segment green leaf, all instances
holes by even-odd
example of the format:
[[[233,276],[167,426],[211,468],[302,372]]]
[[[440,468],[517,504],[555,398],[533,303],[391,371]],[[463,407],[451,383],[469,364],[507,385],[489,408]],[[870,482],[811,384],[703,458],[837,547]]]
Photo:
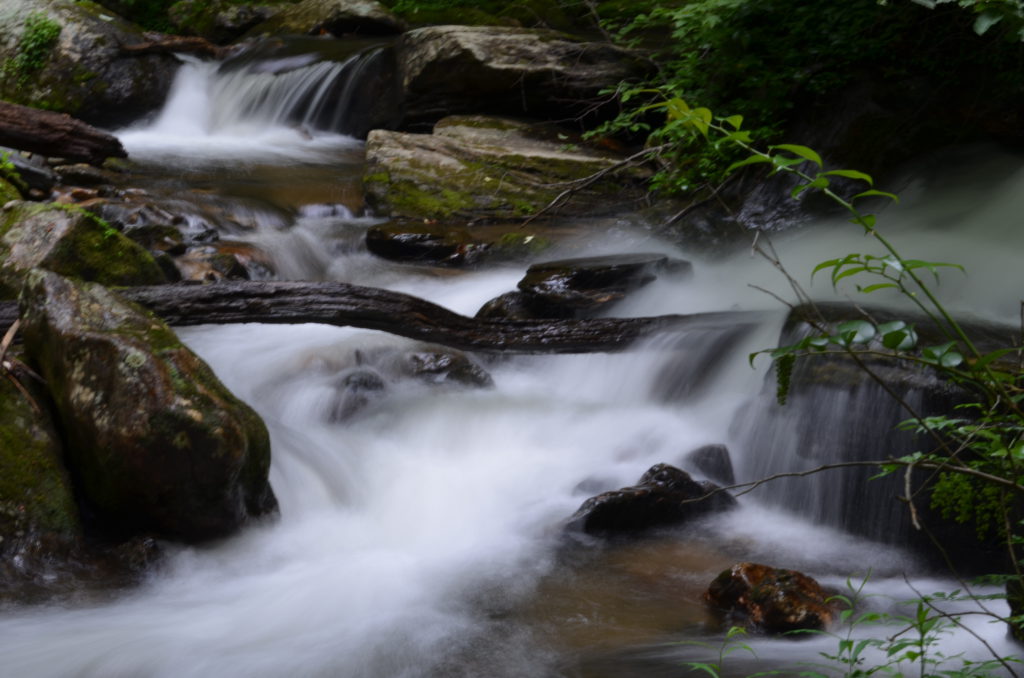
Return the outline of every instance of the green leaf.
[[[829,184],[829,180],[823,176],[819,176],[807,183],[797,185],[791,192],[791,197],[795,199],[806,190],[811,189],[822,189],[827,188]]]
[[[867,232],[875,228],[876,216],[869,214],[864,215],[859,215],[851,219],[850,222],[863,226]]]
[[[972,369],[977,370],[981,370],[985,368],[994,361],[1006,355],[1017,352],[1017,348],[1010,347],[993,351],[982,356],[971,365]]]
[[[881,289],[892,288],[898,288],[897,284],[891,283],[878,283],[874,284],[861,287],[858,287],[858,290],[863,293],[871,293]]]
[[[723,122],[727,123],[731,126],[736,130],[740,130],[742,125],[743,120],[743,116],[739,115],[733,115],[723,119]]]
[[[865,320],[854,320],[841,323],[837,326],[837,333],[844,338],[849,337],[848,343],[866,343],[875,337],[877,333],[877,328],[871,323]]]
[[[993,9],[987,9],[980,14],[976,19],[973,26],[975,33],[980,36],[985,34],[988,30],[1001,21],[1005,16],[998,11]]]
[[[730,174],[735,170],[748,165],[767,163],[771,163],[772,161],[768,156],[760,155],[753,155],[732,164],[726,169],[725,173]]]
[[[769,148],[787,151],[796,155],[803,159],[814,163],[821,167],[823,166],[822,160],[819,154],[811,148],[805,146],[793,144],[778,144]]]
[[[825,175],[830,175],[839,176],[852,179],[865,181],[869,186],[873,186],[873,178],[869,174],[855,170],[838,169],[824,172]]]
[[[860,198],[876,196],[889,198],[896,203],[900,202],[898,196],[892,193],[873,189],[859,193],[853,196],[850,201],[855,200]]]

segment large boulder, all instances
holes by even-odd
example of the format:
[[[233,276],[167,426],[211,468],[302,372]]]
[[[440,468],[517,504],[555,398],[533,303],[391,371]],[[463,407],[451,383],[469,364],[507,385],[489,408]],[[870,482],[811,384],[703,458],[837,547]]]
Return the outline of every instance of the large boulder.
[[[434,122],[447,115],[463,113],[482,113],[520,115],[549,119],[569,119],[593,110],[599,91],[647,73],[648,64],[634,53],[605,42],[581,42],[553,30],[489,26],[464,26],[450,25],[421,28],[403,34],[397,45],[399,72],[406,98],[406,124]]]
[[[782,569],[744,561],[721,573],[711,584],[705,595],[705,601],[728,616],[730,625],[740,625],[769,634],[779,634],[803,630],[821,631],[826,629],[835,616],[835,609],[829,600],[829,596],[814,579],[797,571]]]
[[[373,130],[367,138],[364,182],[367,202],[378,214],[416,219],[468,219],[499,220],[520,219],[533,215],[558,199],[558,216],[609,214],[626,210],[646,196],[642,185],[649,173],[636,168],[601,176],[589,184],[572,184],[615,166],[623,158],[572,141],[571,137],[548,128],[509,119],[478,116],[453,116],[439,122],[430,135]]]
[[[26,544],[39,539],[69,541],[77,538],[81,530],[78,512],[68,474],[62,463],[62,446],[51,417],[45,395],[24,369],[19,369],[19,363],[6,358],[0,365],[0,562],[21,550]]]
[[[608,492],[587,499],[570,519],[568,530],[599,536],[629,536],[652,528],[682,524],[711,513],[727,510],[736,506],[736,499],[710,482],[696,482],[684,471],[666,464],[657,464],[649,469],[640,479],[637,485]]]
[[[20,288],[28,272],[35,268],[43,268],[65,275],[109,285],[124,286],[158,284],[166,281],[166,277],[151,255],[140,246],[84,210],[59,206],[17,202],[0,212],[0,298],[14,296]]]
[[[230,535],[251,518],[274,512],[277,504],[267,480],[270,460],[269,436],[261,419],[227,390],[204,362],[184,346],[167,326],[153,316],[123,301],[99,284],[81,283],[38,269],[29,275],[21,298],[25,346],[50,387],[68,445],[67,458],[86,501],[112,531],[128,534],[143,532],[191,542]]]
[[[93,2],[66,0],[4,0],[0,12],[0,99],[35,107],[68,113],[93,124],[109,126],[126,122],[156,108],[163,102],[179,63],[173,56],[165,54],[130,56],[122,53],[120,47],[146,41],[141,29]]]
[[[218,44],[226,44],[238,38],[251,29],[269,20],[288,5],[283,3],[239,3],[226,0],[181,0],[172,5],[167,12],[168,20],[182,34],[199,36]]]
[[[399,33],[405,29],[404,23],[381,4],[372,0],[304,0],[277,13],[265,22],[259,24],[247,33],[247,37],[266,35],[295,34],[320,35],[325,33],[337,36],[358,35],[389,35]]]

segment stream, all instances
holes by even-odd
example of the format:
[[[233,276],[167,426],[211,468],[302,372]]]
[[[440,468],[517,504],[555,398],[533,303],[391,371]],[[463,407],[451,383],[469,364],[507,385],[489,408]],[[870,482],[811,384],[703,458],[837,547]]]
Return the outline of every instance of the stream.
[[[413,346],[408,340],[376,332],[318,325],[198,327],[179,332],[234,392],[261,413],[273,437],[272,485],[281,505],[280,517],[251,527],[236,537],[202,547],[167,546],[169,556],[138,588],[106,596],[0,611],[0,675],[23,678],[343,677],[347,678],[568,676],[592,678],[686,676],[686,661],[716,661],[723,635],[700,597],[717,572],[745,559],[798,569],[839,590],[866,577],[871,609],[905,611],[897,602],[959,585],[933,576],[909,552],[830,528],[813,511],[788,511],[764,491],[740,498],[740,509],[646,539],[605,548],[567,545],[561,527],[589,495],[633,484],[654,463],[684,464],[687,452],[711,442],[728,445],[740,481],[754,478],[757,454],[786,454],[801,442],[781,434],[755,443],[742,426],[772,397],[762,392],[767,360],[748,366],[747,354],[776,344],[784,315],[782,305],[755,285],[788,297],[785,280],[766,262],[746,251],[710,260],[653,236],[651,225],[631,216],[563,225],[565,235],[537,259],[655,251],[694,261],[693,280],[653,283],[614,309],[621,316],[742,309],[772,312],[757,330],[732,343],[710,334],[681,342],[662,338],[622,353],[572,356],[475,356],[495,382],[486,390],[397,381],[351,418],[333,418],[339,376],[376,352]],[[221,238],[256,245],[271,261],[258,275],[283,279],[336,280],[408,292],[470,316],[489,299],[515,288],[525,262],[455,272],[386,262],[365,251],[362,233],[380,220],[365,215],[360,186],[362,143],[310,119],[298,120],[281,101],[339,71],[321,67],[278,93],[261,78],[273,68],[225,79],[212,64],[187,60],[162,113],[119,134],[135,166],[130,181],[178,206],[194,228],[216,228]],[[916,167],[897,182],[903,202],[882,212],[880,223],[914,256],[962,263],[969,274],[945,274],[940,291],[953,307],[980,318],[1011,324],[1019,318],[1024,166],[1018,158],[979,148],[958,150],[929,166],[953,167],[943,174]],[[773,243],[797,280],[807,282],[813,263],[872,245],[841,219],[776,236]],[[837,646],[832,637],[799,640],[746,639],[752,649],[731,655],[724,676],[777,668],[791,674]],[[669,397],[655,385],[672,371],[699,370],[704,376],[693,389]],[[1001,625],[979,621],[975,629],[1001,654],[1016,654]],[[986,654],[968,634],[943,636],[941,651]],[[849,298],[820,279],[811,288],[818,299]],[[260,105],[243,93],[261,86]]]

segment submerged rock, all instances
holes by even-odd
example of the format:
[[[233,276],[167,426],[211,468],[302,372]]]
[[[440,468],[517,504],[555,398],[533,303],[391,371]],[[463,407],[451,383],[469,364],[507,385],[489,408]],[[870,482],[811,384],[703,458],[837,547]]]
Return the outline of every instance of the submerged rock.
[[[835,617],[835,610],[828,600],[828,595],[814,579],[797,571],[776,568],[754,563],[744,562],[722,572],[711,584],[705,595],[705,601],[728,615],[730,625],[739,625],[769,634],[780,634],[800,630],[825,630]]]
[[[433,122],[447,115],[465,113],[520,115],[546,119],[570,119],[593,112],[596,95],[603,89],[617,86],[621,81],[642,76],[650,66],[635,53],[604,42],[582,42],[553,30],[489,26],[464,26],[450,25],[421,28],[403,34],[397,45],[399,72],[405,93],[406,125]]]
[[[0,99],[35,107],[67,113],[93,124],[108,125],[123,123],[158,107],[164,100],[179,62],[170,54],[128,55],[121,52],[121,46],[147,41],[141,29],[95,3],[69,0],[4,0],[0,23]]]
[[[622,158],[613,154],[551,138],[549,129],[527,123],[500,118],[456,116],[440,121],[430,135],[373,130],[369,135],[366,144],[367,162],[364,178],[367,202],[378,214],[413,219],[437,219],[508,220],[529,217],[559,198],[558,216],[609,214],[626,210],[646,196],[643,184],[649,172],[636,167],[603,177],[575,192],[563,195],[570,184],[616,165]]]
[[[735,485],[735,475],[728,448],[721,444],[709,444],[696,449],[686,455],[686,462],[690,464],[700,472],[713,481],[725,485]]]
[[[640,479],[637,485],[601,494],[586,500],[570,519],[567,529],[597,536],[631,535],[656,527],[682,524],[699,517],[736,507],[736,499],[712,483],[695,481],[684,471],[666,464],[657,464],[649,469]]]
[[[50,272],[36,270],[30,274],[21,298],[25,343],[51,389],[68,446],[67,457],[85,499],[112,532],[128,534],[143,532],[191,542],[230,535],[249,519],[273,512],[277,504],[267,480],[270,460],[269,436],[260,418],[221,384],[209,367],[183,345],[166,325],[152,316],[124,302],[100,285],[77,283]]]
[[[35,268],[44,268],[61,274],[108,285],[123,286],[158,284],[166,281],[166,277],[148,252],[87,211],[48,204],[16,203],[0,213],[0,297],[16,294],[29,271]]]

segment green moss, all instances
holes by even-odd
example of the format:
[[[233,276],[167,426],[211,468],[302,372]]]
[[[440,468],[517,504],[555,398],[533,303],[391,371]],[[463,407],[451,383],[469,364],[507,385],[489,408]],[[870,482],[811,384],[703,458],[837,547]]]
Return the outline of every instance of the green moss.
[[[0,537],[14,536],[19,532],[33,531],[73,535],[79,531],[79,520],[69,481],[61,460],[61,450],[48,415],[44,412],[36,412],[28,399],[15,387],[6,374],[0,374]],[[41,394],[36,393],[37,404],[42,401]]]
[[[11,182],[0,176],[0,207],[12,200],[19,200],[22,196],[18,190]]]

